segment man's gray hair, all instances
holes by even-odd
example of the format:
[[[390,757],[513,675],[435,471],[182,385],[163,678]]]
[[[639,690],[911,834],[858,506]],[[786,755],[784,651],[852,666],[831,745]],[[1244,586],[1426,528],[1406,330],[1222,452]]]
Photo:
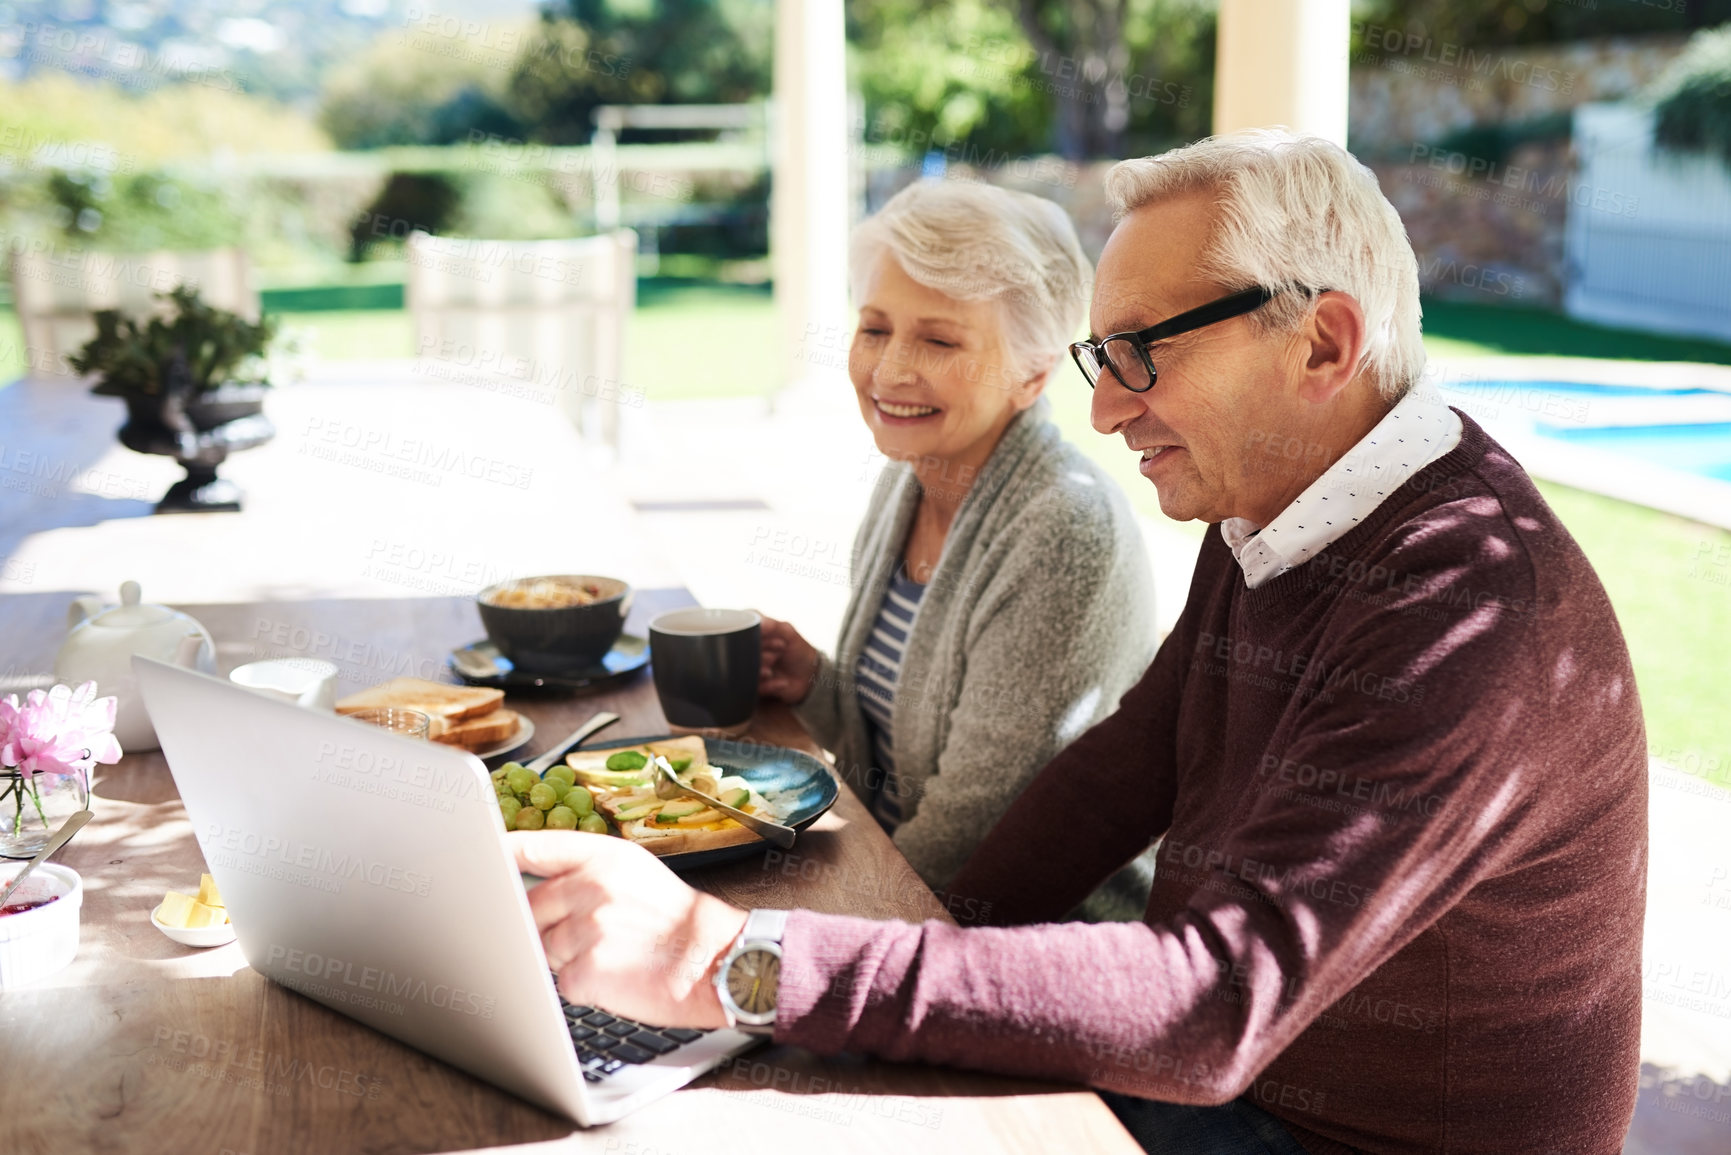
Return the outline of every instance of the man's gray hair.
[[[959,301],[997,300],[1001,307],[1001,337],[1018,376],[1046,375],[1060,361],[1085,316],[1092,270],[1070,219],[1059,205],[1042,198],[973,181],[919,181],[901,191],[853,231],[850,252],[850,283],[855,303],[860,302],[881,253],[890,253],[914,281]]]
[[[1339,146],[1319,137],[1299,137],[1280,129],[1258,129],[1212,137],[1153,157],[1122,161],[1107,173],[1106,190],[1120,217],[1151,200],[1197,191],[1214,191],[1218,197],[1215,229],[1205,251],[1203,273],[1231,290],[1257,285],[1285,290],[1251,317],[1269,331],[1297,329],[1311,309],[1311,292],[1336,289],[1355,298],[1365,313],[1368,334],[1362,364],[1384,397],[1396,400],[1417,382],[1424,368],[1417,262],[1397,211],[1381,192],[1374,174]]]

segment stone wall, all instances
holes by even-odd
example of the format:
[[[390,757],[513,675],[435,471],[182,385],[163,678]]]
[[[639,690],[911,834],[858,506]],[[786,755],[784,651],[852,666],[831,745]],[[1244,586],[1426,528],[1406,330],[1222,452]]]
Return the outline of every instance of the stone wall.
[[[1362,32],[1367,45],[1352,58],[1349,145],[1376,171],[1384,192],[1399,210],[1420,261],[1421,284],[1427,293],[1452,299],[1558,307],[1567,283],[1562,232],[1573,200],[1580,211],[1604,210],[1590,200],[1582,207],[1575,159],[1566,139],[1550,139],[1522,144],[1505,155],[1478,155],[1442,146],[1447,134],[1477,125],[1514,124],[1569,112],[1580,103],[1629,98],[1655,79],[1679,53],[1688,37],[1674,35],[1476,50],[1368,25]]]
[[[1569,110],[1581,103],[1627,98],[1657,77],[1679,52],[1688,37],[1681,35],[1607,39],[1560,44],[1474,49],[1369,25],[1363,30],[1367,45],[1352,57],[1349,105],[1349,142],[1359,156],[1393,156],[1467,126],[1529,120]]]
[[[1370,162],[1384,192],[1400,213],[1420,263],[1421,285],[1425,292],[1454,299],[1550,306],[1561,301],[1563,234],[1568,193],[1574,188],[1572,162],[1566,141],[1532,143],[1515,150],[1507,162],[1475,168],[1464,154],[1433,150],[1418,163]],[[951,165],[945,176],[950,179],[977,179],[1052,199],[1069,213],[1089,258],[1096,261],[1114,224],[1102,183],[1111,161],[1074,166],[1046,157],[1054,167],[1048,179],[1018,178],[1007,168],[980,170]],[[867,178],[867,211],[874,211],[896,192],[921,176],[918,167],[877,170]]]
[[[1369,162],[1385,194],[1400,213],[1419,263],[1421,289],[1427,294],[1449,299],[1553,307],[1560,305],[1565,284],[1563,235],[1571,196],[1579,190],[1571,149],[1565,140],[1528,143],[1513,150],[1506,161],[1473,163],[1481,159],[1435,149],[1418,163]]]

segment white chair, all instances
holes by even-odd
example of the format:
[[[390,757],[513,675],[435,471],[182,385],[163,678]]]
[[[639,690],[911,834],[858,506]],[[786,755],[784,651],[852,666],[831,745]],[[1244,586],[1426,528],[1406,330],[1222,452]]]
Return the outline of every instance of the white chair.
[[[502,386],[511,381],[528,396],[549,398],[583,434],[618,449],[620,405],[641,404],[641,394],[623,383],[625,328],[635,306],[637,234],[623,229],[587,238],[518,242],[439,237],[416,231],[408,237],[406,303],[414,324],[417,360],[440,376],[490,376]]]
[[[25,340],[27,372],[38,376],[77,377],[65,360],[95,334],[94,311],[112,308],[138,318],[164,309],[158,295],[185,283],[198,289],[205,302],[255,320],[259,315],[259,298],[252,282],[250,262],[242,249],[124,254],[66,248],[48,244],[19,243],[11,250],[10,273],[14,305]]]

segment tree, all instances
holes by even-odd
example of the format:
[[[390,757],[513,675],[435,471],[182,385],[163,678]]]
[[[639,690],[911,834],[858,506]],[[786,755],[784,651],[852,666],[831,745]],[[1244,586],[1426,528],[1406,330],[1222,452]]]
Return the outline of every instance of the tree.
[[[1057,152],[1067,159],[1079,161],[1096,156],[1121,156],[1128,119],[1127,85],[1122,82],[1130,60],[1124,33],[1129,0],[1014,0],[1015,14],[1037,57],[1039,72],[1049,79],[1056,111]]]
[[[853,80],[865,102],[864,140],[868,146],[917,156],[929,150],[952,150],[958,160],[985,167],[999,160],[1050,149],[1051,100],[1027,76],[1033,54],[1010,11],[992,0],[851,0],[848,7],[848,34]]]
[[[323,87],[318,121],[341,148],[364,149],[398,145],[459,143],[476,131],[508,136],[520,136],[521,126],[505,105],[505,87],[515,58],[513,52],[467,43],[422,30],[392,31],[380,36],[363,52],[330,71]]]
[[[1731,23],[1719,29],[1698,32],[1681,55],[1650,88],[1647,96],[1655,104],[1655,136],[1661,145],[1674,150],[1705,152],[1715,154],[1731,167]]]
[[[1193,0],[849,0],[849,29],[859,86],[867,104],[867,140],[919,142],[943,151],[960,142],[963,159],[1055,151],[1074,161],[1162,149],[1205,135],[1210,124],[1215,26],[1212,4]]]
[[[541,21],[514,65],[508,85],[511,107],[535,140],[556,144],[585,143],[593,132],[593,109],[604,104],[738,103],[766,97],[770,91],[773,6],[752,0],[640,0],[629,5],[621,0],[555,0],[542,11]]]
[[[1602,37],[1679,32],[1731,19],[1731,0],[1684,0],[1668,3],[1613,3],[1579,4],[1542,0],[1365,0],[1354,8],[1355,24],[1362,15],[1364,23],[1417,31],[1437,41],[1476,47],[1557,42]]]

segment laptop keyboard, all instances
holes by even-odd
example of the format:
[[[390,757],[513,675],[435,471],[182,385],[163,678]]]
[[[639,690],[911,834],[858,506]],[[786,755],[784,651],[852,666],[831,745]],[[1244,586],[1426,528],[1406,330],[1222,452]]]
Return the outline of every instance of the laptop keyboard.
[[[571,1038],[577,1051],[585,1079],[595,1084],[629,1065],[644,1063],[657,1056],[667,1054],[708,1034],[705,1030],[653,1027],[591,1007],[562,1003]]]

